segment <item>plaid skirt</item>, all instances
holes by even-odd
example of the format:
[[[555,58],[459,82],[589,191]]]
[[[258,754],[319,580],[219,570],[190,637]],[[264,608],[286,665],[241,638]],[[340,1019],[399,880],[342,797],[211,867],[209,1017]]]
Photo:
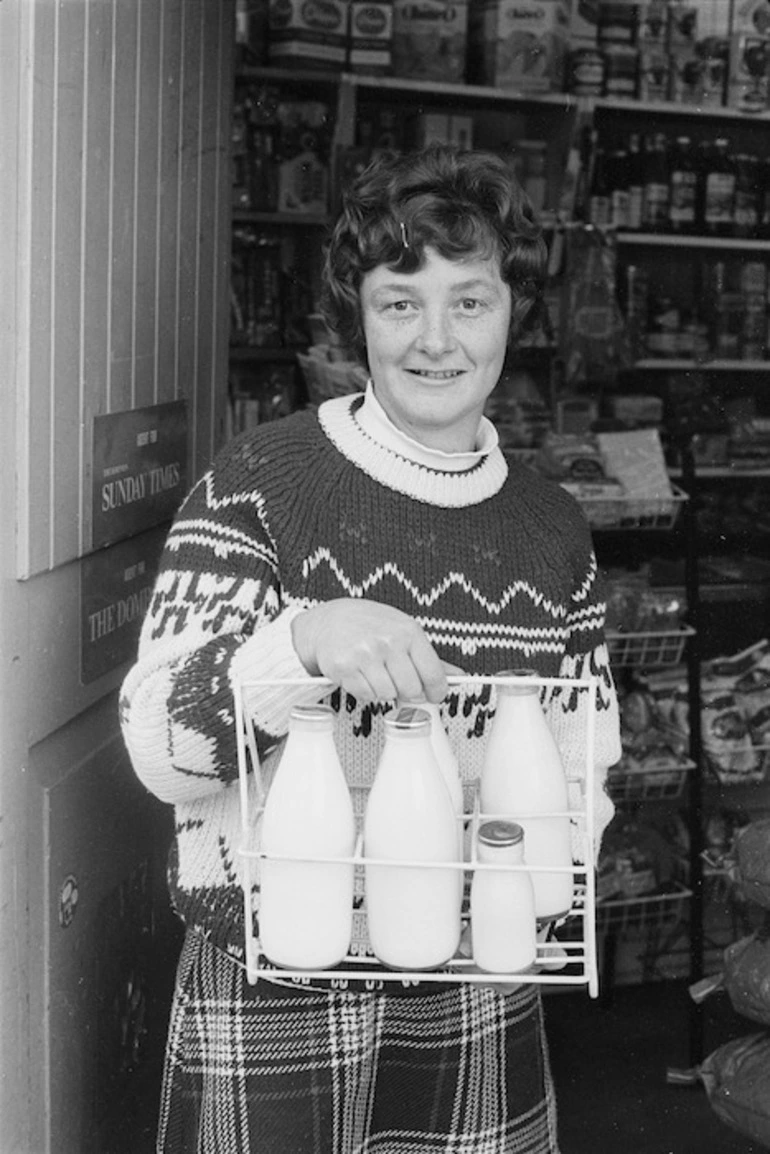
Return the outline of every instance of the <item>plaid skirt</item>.
[[[522,985],[509,994],[460,984],[410,994],[322,991],[261,981],[251,987],[242,967],[192,933],[188,933],[180,961],[168,1039],[157,1150],[168,1154],[558,1154],[554,1101],[538,986]]]

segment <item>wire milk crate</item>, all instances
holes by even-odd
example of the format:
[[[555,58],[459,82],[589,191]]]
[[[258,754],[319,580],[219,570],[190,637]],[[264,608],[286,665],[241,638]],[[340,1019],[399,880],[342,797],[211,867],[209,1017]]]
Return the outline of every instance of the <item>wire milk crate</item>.
[[[596,934],[594,779],[595,722],[597,679],[520,677],[518,683],[534,685],[542,689],[561,687],[587,694],[584,778],[570,785],[570,807],[568,812],[540,816],[569,818],[581,864],[549,867],[537,864],[537,872],[572,872],[574,900],[566,920],[569,930],[562,939],[538,940],[535,965],[525,972],[493,973],[481,970],[474,962],[470,945],[468,889],[475,870],[493,869],[498,872],[529,869],[526,865],[478,862],[473,848],[467,860],[453,862],[397,861],[367,857],[360,831],[352,857],[303,857],[267,853],[259,844],[258,829],[268,790],[257,750],[256,736],[247,708],[247,693],[261,687],[316,687],[315,701],[324,699],[336,688],[325,678],[240,680],[234,691],[241,829],[240,855],[244,912],[246,973],[252,985],[262,976],[326,982],[333,987],[345,987],[350,981],[363,982],[368,989],[382,989],[389,982],[406,986],[418,983],[530,983],[586,986],[590,997],[598,997]],[[324,970],[290,969],[275,966],[262,954],[259,941],[253,931],[259,861],[266,859],[353,866],[361,875],[366,865],[400,868],[458,870],[464,874],[466,895],[462,912],[463,932],[457,954],[440,969],[427,971],[394,970],[383,965],[373,954],[366,935],[365,908],[354,912],[352,940],[348,954],[340,965]],[[468,846],[475,847],[478,824],[489,817],[514,821],[534,816],[528,813],[487,815],[481,812],[476,789],[473,808],[462,816]],[[507,681],[502,677],[449,676],[449,686],[469,685],[490,686]],[[250,791],[249,780],[252,773],[254,790]]]

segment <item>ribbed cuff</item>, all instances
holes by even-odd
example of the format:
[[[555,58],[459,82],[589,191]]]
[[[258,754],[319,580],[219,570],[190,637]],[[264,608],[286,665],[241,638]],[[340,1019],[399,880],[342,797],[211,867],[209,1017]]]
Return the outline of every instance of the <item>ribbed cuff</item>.
[[[305,606],[293,606],[284,610],[270,623],[258,629],[239,649],[231,661],[230,671],[234,690],[239,682],[242,687],[244,706],[257,728],[275,736],[287,733],[290,710],[295,706],[316,701],[328,693],[328,686],[313,679],[301,663],[294,647],[291,626],[298,615],[305,611]],[[290,685],[275,683],[288,678],[299,683]]]

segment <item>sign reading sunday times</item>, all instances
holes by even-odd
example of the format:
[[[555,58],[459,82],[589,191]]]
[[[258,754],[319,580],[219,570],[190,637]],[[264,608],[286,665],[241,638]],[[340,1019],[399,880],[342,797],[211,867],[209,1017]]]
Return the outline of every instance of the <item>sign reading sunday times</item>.
[[[186,493],[187,483],[187,419],[186,402],[182,400],[138,409],[94,417],[93,428],[92,545],[93,551],[171,520]]]

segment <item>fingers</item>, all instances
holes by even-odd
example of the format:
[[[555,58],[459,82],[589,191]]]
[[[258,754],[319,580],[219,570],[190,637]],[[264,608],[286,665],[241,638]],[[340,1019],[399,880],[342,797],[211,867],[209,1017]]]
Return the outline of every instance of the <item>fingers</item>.
[[[440,703],[448,693],[447,673],[463,673],[456,666],[441,661],[420,625],[407,614],[390,606],[362,599],[342,599],[320,604],[298,616],[292,626],[295,649],[308,672],[325,676],[362,702],[405,700]]]

